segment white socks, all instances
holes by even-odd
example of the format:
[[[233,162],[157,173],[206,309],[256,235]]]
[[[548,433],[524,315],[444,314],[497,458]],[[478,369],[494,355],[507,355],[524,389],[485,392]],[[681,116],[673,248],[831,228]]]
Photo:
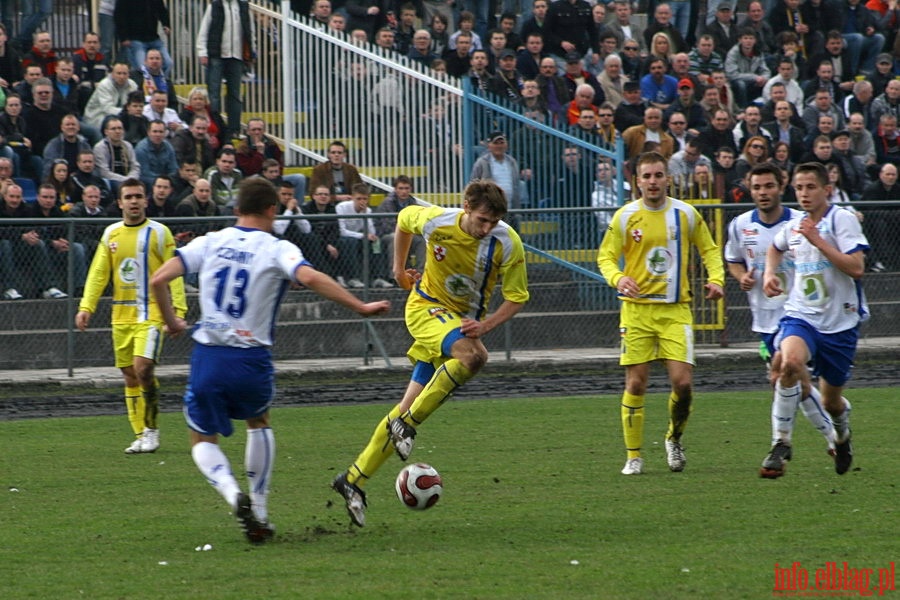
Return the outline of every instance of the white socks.
[[[771,417],[772,422],[773,444],[782,441],[790,446],[794,423],[794,417],[801,398],[801,387],[799,383],[787,388],[783,388],[779,380],[776,384]]]
[[[264,522],[268,520],[267,509],[267,499],[274,462],[275,454],[274,434],[271,428],[247,429],[247,439],[245,451],[245,465],[253,510],[257,519]],[[241,490],[232,472],[229,461],[218,445],[208,442],[199,442],[192,447],[192,456],[196,465],[209,482],[223,497],[230,507],[234,508]]]
[[[264,522],[268,520],[267,513],[267,497],[269,490],[275,455],[275,446],[272,428],[247,429],[247,441],[245,451],[245,466],[254,513],[258,519]]]
[[[218,445],[208,442],[199,442],[192,447],[192,458],[199,469],[209,482],[223,497],[231,508],[235,507],[240,488],[232,473],[229,461]]]
[[[825,438],[829,448],[833,448],[835,440],[835,430],[830,417],[825,411],[822,406],[821,399],[821,395],[818,389],[813,384],[810,388],[810,394],[800,401],[800,408],[805,416],[809,421]]]

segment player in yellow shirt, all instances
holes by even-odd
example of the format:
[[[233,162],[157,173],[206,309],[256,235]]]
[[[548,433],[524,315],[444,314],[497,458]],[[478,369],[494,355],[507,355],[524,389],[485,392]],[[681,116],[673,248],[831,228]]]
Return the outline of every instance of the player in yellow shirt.
[[[668,399],[669,423],[665,443],[669,468],[673,471],[683,471],[686,461],[681,440],[691,409],[694,354],[693,318],[688,274],[690,249],[693,244],[698,250],[708,274],[707,299],[718,299],[723,296],[724,268],[721,254],[699,212],[691,204],[666,196],[668,180],[667,160],[659,153],[649,152],[639,156],[636,169],[641,198],[622,206],[615,214],[601,243],[598,258],[599,268],[607,282],[618,290],[622,305],[620,317],[621,352],[619,361],[625,368],[625,384],[621,412],[627,456],[624,475],[642,474],[643,408],[651,361],[665,359],[672,390]],[[620,258],[624,258],[624,268],[620,269]]]
[[[79,330],[86,331],[100,297],[111,280],[113,288],[111,323],[116,367],[121,369],[125,382],[125,401],[129,419],[136,438],[124,451],[128,454],[154,452],[159,446],[159,433],[157,423],[159,388],[155,375],[155,366],[160,357],[163,339],[163,317],[149,284],[151,275],[167,260],[174,256],[175,244],[171,231],[164,225],[146,218],[147,197],[144,184],[138,178],[124,180],[119,189],[118,204],[123,214],[123,220],[105,228],[91,265],[75,322]],[[172,281],[170,288],[176,309],[183,318],[187,308],[182,279]]]
[[[350,519],[360,527],[364,526],[366,501],[362,488],[394,450],[405,461],[412,450],[416,430],[456,389],[474,376],[486,364],[488,353],[480,338],[517,314],[529,298],[523,245],[518,234],[502,219],[508,208],[503,191],[493,181],[475,180],[466,187],[462,209],[431,206],[408,206],[399,213],[394,242],[393,273],[400,287],[411,290],[406,306],[405,320],[414,342],[407,354],[415,367],[403,399],[378,424],[367,446],[348,469],[334,480],[332,487],[345,498]],[[414,235],[422,235],[426,241],[426,262],[422,273],[404,267]],[[504,301],[492,315],[487,315],[491,294],[499,280]]]

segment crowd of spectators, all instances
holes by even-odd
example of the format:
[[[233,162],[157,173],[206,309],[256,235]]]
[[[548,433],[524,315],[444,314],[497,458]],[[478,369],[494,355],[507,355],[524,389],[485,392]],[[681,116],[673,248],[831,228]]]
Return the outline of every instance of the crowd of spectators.
[[[673,193],[746,201],[742,176],[758,162],[772,160],[788,173],[801,160],[819,160],[831,168],[837,200],[897,199],[896,171],[900,161],[900,82],[898,72],[900,10],[895,0],[786,0],[649,2],[645,21],[634,18],[639,5],[628,0],[590,3],[584,0],[485,1],[291,0],[290,5],[320,27],[414,60],[435,71],[470,80],[472,88],[520,111],[528,118],[611,150],[621,139],[629,161],[649,148],[663,153],[678,176]],[[81,47],[67,56],[55,49],[52,34],[39,28],[47,14],[29,15],[15,33],[0,22],[0,217],[117,216],[116,185],[127,177],[139,177],[149,189],[151,216],[230,215],[236,186],[246,177],[266,177],[281,190],[285,215],[365,213],[361,199],[370,197],[341,143],[331,145],[327,162],[315,168],[309,186],[304,176],[284,175],[282,149],[266,135],[266,121],[253,117],[241,128],[240,97],[221,98],[221,87],[192,89],[183,107],[177,103],[172,76],[173,62],[158,31],[169,32],[169,13],[163,0],[101,3],[101,32],[85,32]],[[481,126],[476,176],[493,175],[509,190],[513,208],[609,206],[612,169],[606,160],[571,143],[542,149],[533,127],[493,121]],[[93,250],[87,225],[70,244],[56,227],[0,227],[0,289],[10,301],[30,295],[64,298],[60,268],[73,253],[77,292]],[[348,285],[391,285],[380,251],[390,252],[390,232],[365,219],[325,227],[326,221],[294,219],[281,232],[296,239],[318,266]],[[249,47],[231,54],[206,45],[219,43],[215,2],[205,14],[197,44],[211,76],[235,81],[237,64],[253,56],[251,29],[241,20]],[[407,202],[413,180],[398,177],[386,206]],[[573,236],[574,245],[593,246],[598,240],[583,225]],[[176,233],[180,243],[204,232],[201,226],[182,227]],[[371,273],[360,272],[357,258],[368,243]],[[877,211],[871,228],[892,225],[891,213]],[[885,256],[874,263],[879,270],[897,259]],[[438,106],[428,116],[438,122]]]

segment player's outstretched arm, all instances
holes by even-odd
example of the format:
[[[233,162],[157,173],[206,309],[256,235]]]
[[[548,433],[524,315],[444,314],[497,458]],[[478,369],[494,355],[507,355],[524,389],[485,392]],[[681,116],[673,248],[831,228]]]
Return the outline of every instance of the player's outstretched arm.
[[[176,315],[168,283],[184,274],[184,267],[180,258],[174,257],[166,261],[151,277],[151,286],[164,320],[166,329],[170,336],[175,337],[185,330],[187,326],[186,321]]]
[[[390,310],[390,302],[386,300],[365,303],[342,287],[328,275],[316,270],[308,265],[301,265],[295,272],[295,277],[298,282],[314,291],[323,297],[339,304],[363,316],[372,316],[386,312]]]

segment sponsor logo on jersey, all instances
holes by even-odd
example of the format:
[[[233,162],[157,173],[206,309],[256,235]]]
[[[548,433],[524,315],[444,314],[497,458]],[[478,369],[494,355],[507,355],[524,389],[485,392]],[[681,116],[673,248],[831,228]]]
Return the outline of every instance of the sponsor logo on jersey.
[[[451,274],[444,281],[445,288],[448,293],[456,297],[466,297],[475,291],[475,282],[470,278],[462,274]]]
[[[667,248],[659,246],[652,249],[647,255],[646,262],[646,266],[648,270],[655,275],[662,275],[668,272],[673,258]]]
[[[136,282],[139,270],[137,262],[134,258],[128,257],[121,262],[119,268],[119,279],[125,284],[133,284]]]

